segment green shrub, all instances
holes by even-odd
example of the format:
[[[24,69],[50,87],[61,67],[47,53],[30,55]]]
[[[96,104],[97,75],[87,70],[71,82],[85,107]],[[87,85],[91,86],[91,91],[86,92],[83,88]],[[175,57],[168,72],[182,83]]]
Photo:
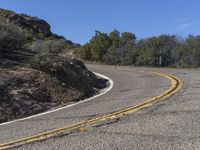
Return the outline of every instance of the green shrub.
[[[54,57],[47,53],[43,53],[41,54],[36,55],[31,61],[30,64],[31,67],[36,69],[43,70],[48,69],[48,67],[51,63],[52,65],[52,57]]]
[[[54,58],[57,57],[60,52],[62,52],[62,50],[68,47],[68,43],[64,40],[63,39],[57,40],[53,40],[54,39],[50,40],[38,40],[35,42],[30,46],[31,50],[37,52],[38,54],[31,60],[30,65],[33,68],[41,70],[46,71],[49,69],[49,65],[53,63]]]
[[[8,16],[14,13],[13,11],[2,9],[0,7],[0,17],[1,23],[6,23],[6,20],[7,16]]]
[[[13,50],[17,50],[22,49],[25,43],[26,43],[26,39],[21,30],[15,26],[10,24],[0,24],[0,53],[9,53],[13,51]]]
[[[51,53],[56,54],[60,53],[63,49],[68,48],[69,45],[68,44],[65,40],[61,39],[59,40],[38,40],[31,45],[31,49],[36,52],[43,53]]]
[[[77,48],[76,53],[76,55],[82,59],[87,60],[91,60],[92,54],[91,53],[91,49],[89,45],[90,44],[85,44],[83,47]]]

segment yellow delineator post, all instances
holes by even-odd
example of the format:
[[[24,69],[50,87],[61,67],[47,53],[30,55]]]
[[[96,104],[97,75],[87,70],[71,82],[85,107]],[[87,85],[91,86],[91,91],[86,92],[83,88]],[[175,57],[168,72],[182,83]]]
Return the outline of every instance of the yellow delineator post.
[[[101,123],[105,121],[117,119],[125,115],[127,115],[133,113],[137,111],[153,105],[154,104],[171,96],[177,92],[182,88],[183,84],[182,80],[175,76],[169,74],[154,72],[150,72],[150,73],[167,78],[168,79],[171,81],[171,86],[165,91],[159,95],[150,99],[147,100],[140,104],[135,106],[129,107],[125,109],[120,110],[110,114],[104,115],[100,117],[94,118],[75,124],[61,128],[60,128],[46,132],[36,135],[28,137],[14,141],[12,141],[8,143],[0,144],[0,150],[11,148],[22,145],[47,139],[53,137],[58,136],[61,134],[63,134],[71,132],[75,130],[79,130],[81,132],[86,131],[88,126],[90,126],[94,125],[98,123]],[[136,69],[139,71],[143,72],[148,70],[146,70]]]

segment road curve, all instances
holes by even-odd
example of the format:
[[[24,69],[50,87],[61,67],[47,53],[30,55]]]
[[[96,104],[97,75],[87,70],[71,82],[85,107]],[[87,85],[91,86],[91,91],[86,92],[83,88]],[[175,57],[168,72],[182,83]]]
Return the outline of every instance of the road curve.
[[[198,149],[199,143],[198,138],[192,127],[198,128],[198,121],[200,121],[197,109],[198,109],[198,102],[195,98],[196,94],[190,94],[190,100],[188,103],[187,98],[188,94],[196,90],[198,94],[198,82],[198,75],[199,71],[177,70],[167,69],[165,70],[158,70],[160,71],[174,74],[182,77],[185,81],[185,86],[181,93],[177,94],[165,101],[159,103],[151,107],[120,119],[113,122],[109,122],[105,124],[100,124],[84,132],[79,133],[74,132],[68,135],[63,135],[59,137],[46,140],[42,142],[38,142],[26,145],[16,148],[17,149],[177,149],[192,149]],[[79,105],[50,114],[49,114],[3,126],[0,126],[0,143],[2,143],[37,134],[49,130],[73,124],[92,117],[95,117],[110,113],[131,106],[136,105],[147,99],[158,95],[167,89],[171,85],[170,81],[162,77],[153,75],[148,72],[138,72],[132,68],[126,67],[96,66],[87,66],[92,70],[104,74],[110,77],[114,80],[115,84],[114,88],[108,93],[91,101],[86,102]],[[191,89],[190,85],[196,86],[197,88]],[[187,109],[189,109],[191,113],[187,113]],[[190,101],[192,105],[188,105]],[[189,127],[185,125],[189,123]],[[192,81],[189,77],[192,76]]]

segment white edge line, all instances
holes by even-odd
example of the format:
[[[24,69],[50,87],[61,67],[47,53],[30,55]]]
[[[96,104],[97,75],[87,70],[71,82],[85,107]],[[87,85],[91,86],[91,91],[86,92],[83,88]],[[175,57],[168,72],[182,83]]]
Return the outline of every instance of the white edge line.
[[[34,118],[47,114],[62,110],[76,105],[92,100],[105,94],[111,90],[113,88],[114,84],[113,80],[110,78],[104,75],[94,72],[92,72],[98,76],[108,80],[110,84],[110,85],[107,89],[103,90],[103,92],[96,95],[87,99],[80,101],[76,103],[72,104],[59,108],[49,111],[48,111],[34,115],[27,117],[19,119],[13,120],[8,122],[2,123],[0,125],[1,126],[9,124],[16,122],[27,120],[33,118]]]

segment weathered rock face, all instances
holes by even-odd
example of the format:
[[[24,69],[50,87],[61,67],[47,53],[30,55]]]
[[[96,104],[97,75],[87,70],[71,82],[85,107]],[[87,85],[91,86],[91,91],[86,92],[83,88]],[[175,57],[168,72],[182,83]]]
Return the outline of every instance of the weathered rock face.
[[[44,20],[40,19],[36,17],[32,17],[25,15],[11,14],[7,16],[7,22],[11,23],[15,23],[14,24],[23,28],[28,28],[33,30],[33,32],[43,33],[46,36],[50,36],[52,34],[50,30],[50,25]]]

